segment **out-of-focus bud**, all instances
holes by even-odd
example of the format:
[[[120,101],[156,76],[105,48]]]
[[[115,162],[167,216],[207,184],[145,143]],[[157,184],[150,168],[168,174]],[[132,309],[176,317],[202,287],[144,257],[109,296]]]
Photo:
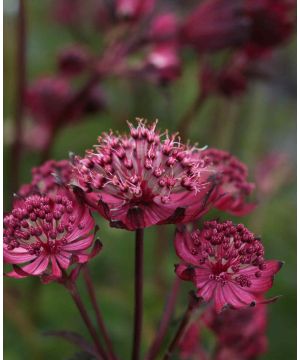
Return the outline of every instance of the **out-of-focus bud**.
[[[87,50],[81,46],[77,45],[72,45],[61,50],[58,56],[58,67],[60,71],[63,75],[71,76],[75,76],[81,74],[87,68],[90,58],[90,56]]]
[[[182,27],[181,36],[183,45],[192,45],[200,52],[211,52],[226,48],[239,46],[245,42],[249,36],[249,28],[250,22],[243,10],[244,8],[244,2],[241,0],[205,0],[198,5],[198,6],[186,20]]]
[[[211,67],[208,63],[204,64],[201,70],[200,75],[200,79],[202,91],[205,96],[213,94],[218,94],[222,96],[229,97],[236,97],[242,95],[246,91],[248,84],[248,72],[249,62],[247,58],[244,54],[240,53],[236,53],[230,60],[227,64],[226,64],[220,69],[216,70]]]
[[[178,20],[175,14],[170,12],[158,16],[154,19],[150,27],[149,36],[150,41],[155,42],[160,42],[169,41],[175,39],[177,36],[179,28],[178,27]]]
[[[87,114],[91,114],[102,111],[106,108],[107,103],[105,94],[103,90],[100,86],[99,86],[92,88],[90,92],[87,97],[85,104],[83,106],[83,112]]]
[[[286,184],[291,180],[292,176],[292,165],[289,157],[286,153],[278,152],[272,152],[265,156],[258,164],[255,171],[255,176],[256,180],[257,188],[261,196],[270,197],[274,195]]]
[[[245,6],[246,7],[245,11],[247,16],[251,22],[250,31],[250,37],[246,46],[248,54],[252,56],[257,57],[288,40],[294,31],[295,30],[296,14],[296,0],[247,0]]]
[[[150,13],[153,9],[155,4],[155,0],[117,0],[116,3],[115,7],[116,6],[115,10],[118,17],[121,18],[131,20],[136,20]]]
[[[179,50],[177,44],[171,43],[165,43],[160,45],[156,45],[149,54],[144,67],[145,72],[157,82],[161,84],[167,84],[172,81],[178,78],[181,74],[181,61],[179,55]]]
[[[26,95],[26,105],[28,110],[35,122],[51,124],[55,124],[59,121],[59,117],[68,102],[71,100],[72,94],[71,86],[67,80],[59,77],[41,77],[32,83],[27,90]]]

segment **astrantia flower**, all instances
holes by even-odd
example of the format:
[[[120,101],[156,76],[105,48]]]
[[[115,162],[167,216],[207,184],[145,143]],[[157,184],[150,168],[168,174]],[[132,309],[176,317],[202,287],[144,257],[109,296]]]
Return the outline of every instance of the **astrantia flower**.
[[[161,84],[166,84],[177,79],[181,74],[181,62],[178,48],[177,43],[173,42],[166,43],[161,44],[157,45],[152,48],[146,60],[144,71],[149,74],[150,78],[152,77],[155,81]]]
[[[281,267],[282,263],[274,260],[266,261],[264,258],[264,248],[260,240],[241,224],[234,226],[230,220],[220,224],[216,221],[204,222],[203,230],[197,230],[190,232],[183,230],[177,232],[175,239],[175,247],[177,254],[184,262],[176,267],[176,272],[179,277],[185,280],[193,281],[197,289],[197,295],[205,300],[206,302],[213,301],[218,312],[227,307],[240,308],[260,303],[262,294],[272,287],[273,277]]]
[[[265,304],[261,304],[253,308],[247,308],[236,311],[228,309],[219,314],[211,307],[208,308],[201,317],[202,321],[216,334],[218,341],[218,352],[217,359],[232,359],[226,355],[230,353],[234,354],[233,359],[253,359],[262,354],[266,351],[267,347],[266,329],[267,323],[267,310]]]
[[[68,81],[62,78],[56,77],[42,77],[31,84],[26,93],[26,104],[30,113],[36,122],[47,123],[51,128],[57,122],[65,106],[70,100],[72,96],[72,92],[71,87]]]
[[[19,195],[23,196],[27,196],[34,193],[42,193],[44,194],[54,190],[58,187],[58,183],[62,185],[66,185],[70,182],[71,178],[72,170],[71,164],[66,160],[57,161],[53,160],[49,160],[45,162],[45,163],[38,167],[34,167],[32,170],[32,179],[30,184],[23,184],[18,192]]]
[[[211,166],[220,174],[219,183],[215,190],[216,197],[217,199],[214,206],[223,211],[225,211],[231,214],[239,216],[245,215],[251,211],[256,206],[253,204],[246,203],[246,200],[254,188],[254,184],[248,182],[247,178],[248,176],[248,171],[246,165],[241,162],[229,153],[224,151],[211,148],[203,151],[201,155],[205,157],[207,162],[210,162]]]
[[[292,34],[295,28],[296,10],[296,0],[247,0],[245,3],[245,12],[251,23],[250,30],[250,36],[246,46],[248,53],[254,56],[259,56],[265,52],[275,47],[280,45],[288,39]]]
[[[248,58],[245,54],[241,52],[236,52],[227,63],[223,65],[221,69],[216,70],[211,67],[208,63],[201,67],[201,71],[200,76],[201,84],[200,84],[204,95],[208,96],[212,94],[216,94],[227,97],[234,97],[242,95],[246,91],[248,84],[249,77],[248,73],[251,68],[251,65]]]
[[[182,39],[183,45],[188,44],[192,45],[200,52],[210,52],[243,44],[246,39],[248,39],[249,27],[249,21],[243,11],[243,1],[239,0],[204,0],[187,18],[182,29]]]
[[[37,276],[43,276],[49,280],[59,279],[62,275],[62,270],[67,270],[72,263],[85,263],[92,257],[99,248],[99,243],[90,255],[85,251],[92,246],[94,238],[92,231],[95,225],[94,221],[88,208],[77,200],[73,193],[62,186],[60,189],[47,195],[32,195],[26,198],[16,200],[12,212],[4,217],[4,262],[10,264],[14,264],[14,270],[5,275],[17,278],[22,278],[30,275]]]
[[[166,133],[162,134],[156,130],[156,122],[147,127],[145,121],[140,120],[136,128],[130,123],[130,136],[115,135],[111,132],[100,136],[94,150],[87,151],[85,158],[75,158],[74,175],[74,184],[80,187],[85,193],[85,200],[103,216],[110,221],[112,226],[121,227],[130,230],[147,227],[155,224],[188,222],[198,218],[208,210],[211,193],[215,185],[215,170],[207,168],[204,160],[193,155],[202,152],[196,148],[190,148],[180,143],[175,134],[170,136]]]

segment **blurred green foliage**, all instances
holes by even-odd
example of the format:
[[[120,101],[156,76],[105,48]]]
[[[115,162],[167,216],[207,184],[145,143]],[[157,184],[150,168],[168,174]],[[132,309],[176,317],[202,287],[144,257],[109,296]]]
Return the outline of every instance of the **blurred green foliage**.
[[[289,154],[291,165],[295,171],[296,116],[295,95],[284,84],[293,87],[295,74],[295,43],[277,55],[282,62],[282,75],[277,82],[254,83],[244,97],[231,101],[214,98],[207,102],[202,110],[197,114],[189,134],[192,142],[230,150],[248,164],[252,180],[256,163],[270,151],[283,151]],[[39,279],[28,279],[23,280],[4,279],[4,352],[6,360],[71,359],[77,349],[60,339],[43,336],[43,331],[69,329],[87,335],[81,320],[69,296],[61,286],[56,284],[39,285]],[[81,154],[95,142],[98,134],[110,128],[121,131],[126,129],[125,120],[138,116],[150,119],[160,118],[160,128],[167,128],[171,131],[176,130],[180,117],[194,100],[197,90],[197,64],[188,53],[183,77],[169,88],[158,88],[152,84],[116,79],[105,81],[105,87],[109,101],[109,111],[86,119],[61,131],[55,142],[52,155],[55,160],[67,158],[69,150]],[[234,219],[249,226],[252,231],[261,235],[265,244],[267,257],[285,260],[285,266],[276,277],[274,288],[270,291],[270,295],[283,295],[279,301],[269,306],[269,352],[262,358],[271,360],[296,359],[296,217],[295,176],[294,171],[277,193],[261,202],[254,213],[243,219]],[[124,359],[128,359],[130,354],[133,308],[133,233],[109,228],[106,222],[96,217],[101,228],[100,236],[104,246],[103,252],[91,262],[91,270],[97,289],[97,295],[117,352]],[[168,226],[161,229],[147,229],[145,244],[145,277],[143,346],[145,350],[155,333],[155,328],[160,318],[166,294],[174,277],[173,266],[177,261],[172,246],[173,226]],[[28,1],[28,76],[30,80],[42,74],[51,74],[55,69],[55,54],[60,47],[74,40],[69,32],[51,20],[51,1]],[[14,113],[15,85],[15,12],[4,13],[4,143],[4,208],[8,210],[11,202],[10,183],[10,153],[11,131]],[[30,181],[30,168],[39,163],[39,154],[24,151],[22,162],[22,182]],[[183,310],[190,284],[184,284],[176,312],[177,320]],[[159,257],[160,242],[164,242],[168,252],[166,257]],[[79,287],[87,303],[84,285],[80,280]],[[224,219],[230,217],[223,214],[214,214]],[[97,44],[97,36],[101,37],[100,33],[95,35],[93,43]]]

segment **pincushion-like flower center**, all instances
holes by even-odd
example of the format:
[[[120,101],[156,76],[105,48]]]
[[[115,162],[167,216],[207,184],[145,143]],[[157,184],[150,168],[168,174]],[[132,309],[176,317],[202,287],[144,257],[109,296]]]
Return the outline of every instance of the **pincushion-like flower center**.
[[[190,234],[190,242],[191,240],[190,253],[198,258],[199,266],[207,264],[211,271],[209,278],[218,282],[224,285],[229,281],[237,282],[242,287],[251,287],[251,282],[247,275],[238,273],[249,266],[254,266],[258,268],[254,276],[261,277],[261,271],[265,270],[264,251],[263,246],[258,238],[257,238],[241,224],[234,226],[232,222],[228,221],[220,224],[215,221],[205,222],[203,231],[198,230],[194,231]]]
[[[4,241],[7,245],[7,249],[10,250],[20,247],[27,249],[30,254],[39,256],[41,252],[49,254],[54,254],[58,252],[61,246],[67,242],[67,238],[70,233],[74,231],[75,222],[78,228],[82,228],[83,224],[78,224],[78,220],[74,214],[74,205],[72,201],[65,196],[57,195],[52,198],[46,196],[34,195],[29,197],[24,201],[20,200],[20,206],[14,208],[11,214],[4,217]]]

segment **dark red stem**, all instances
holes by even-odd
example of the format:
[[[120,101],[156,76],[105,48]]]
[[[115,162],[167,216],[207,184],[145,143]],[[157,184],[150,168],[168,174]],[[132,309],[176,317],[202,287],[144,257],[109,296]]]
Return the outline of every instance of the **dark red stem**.
[[[86,285],[91,302],[95,312],[98,326],[107,347],[110,359],[115,360],[117,359],[116,354],[115,356],[111,340],[108,333],[101,313],[97,302],[95,291],[95,289],[91,278],[89,269],[87,265],[86,264],[83,268],[83,274]]]
[[[174,337],[170,344],[166,353],[163,358],[163,360],[167,360],[170,359],[178,345],[186,329],[187,325],[188,325],[192,314],[194,310],[199,303],[200,299],[196,298],[193,294],[191,295],[190,296],[190,300],[188,306],[180,323],[177,332],[176,332]]]
[[[135,296],[134,319],[133,346],[132,351],[132,360],[139,360],[140,358],[141,337],[142,333],[143,306],[143,241],[144,229],[137,229],[135,239]]]
[[[196,115],[200,108],[203,104],[206,98],[206,96],[199,94],[195,100],[181,118],[179,122],[178,131],[182,141],[186,141],[187,139],[189,129]]]
[[[19,0],[19,4],[17,22],[17,29],[16,50],[17,54],[16,67],[16,92],[17,90],[16,96],[14,136],[12,147],[11,174],[11,180],[13,193],[18,190],[20,178],[20,166],[22,151],[23,116],[24,110],[24,105],[26,81],[26,25],[25,4],[25,0]]]
[[[64,285],[68,290],[77,307],[86,326],[93,340],[98,353],[99,353],[100,357],[100,359],[107,360],[109,359],[99,340],[96,330],[93,325],[87,312],[83,302],[81,298],[75,283],[71,282],[72,283],[68,282]]]
[[[165,337],[167,333],[170,322],[175,309],[177,298],[179,292],[180,286],[180,279],[176,276],[171,289],[168,295],[164,311],[156,335],[147,355],[146,354],[145,360],[150,360],[155,359],[159,351]]]

